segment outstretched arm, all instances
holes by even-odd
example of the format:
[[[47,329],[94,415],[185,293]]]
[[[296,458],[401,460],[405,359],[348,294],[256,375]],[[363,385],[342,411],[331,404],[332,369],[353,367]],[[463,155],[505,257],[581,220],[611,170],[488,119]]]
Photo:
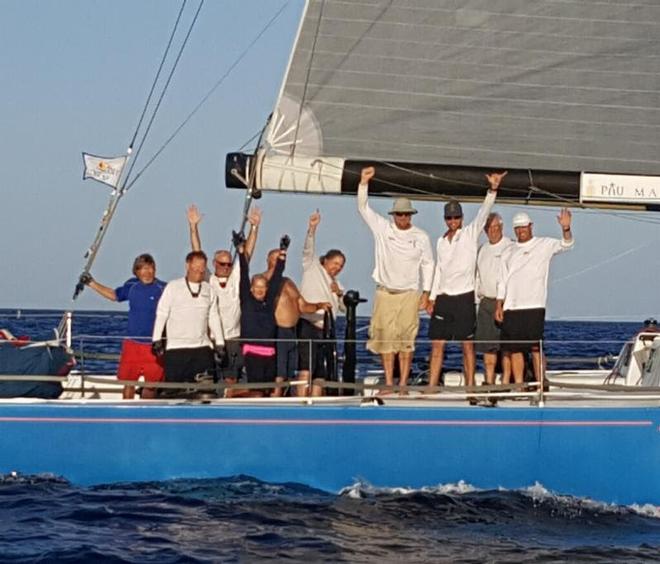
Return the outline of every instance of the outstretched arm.
[[[310,267],[315,259],[315,236],[316,230],[321,220],[321,216],[318,209],[309,217],[308,228],[303,249],[303,269],[306,269]]]
[[[286,250],[280,250],[280,253],[278,257],[274,271],[269,281],[267,293],[266,297],[266,301],[273,304],[275,299],[279,295],[284,281],[283,276],[286,260]]]
[[[93,279],[90,274],[83,282],[99,294],[105,298],[111,301],[117,301],[117,296],[115,290],[111,288],[101,284]]]
[[[377,230],[381,227],[387,225],[388,221],[372,210],[368,203],[368,184],[375,174],[375,167],[367,167],[362,169],[360,183],[358,187],[357,195],[358,211],[372,232]]]
[[[201,251],[202,249],[198,226],[201,221],[203,216],[199,211],[196,205],[192,204],[187,208],[187,216],[190,233],[191,247],[193,251]]]
[[[245,251],[246,257],[249,263],[257,243],[258,232],[262,217],[262,210],[257,207],[253,208],[248,217],[248,221],[251,227],[247,239],[245,246]]]
[[[242,303],[250,294],[250,287],[249,264],[244,252],[244,248],[242,245],[238,247],[238,254],[240,269],[240,274],[239,295]]]

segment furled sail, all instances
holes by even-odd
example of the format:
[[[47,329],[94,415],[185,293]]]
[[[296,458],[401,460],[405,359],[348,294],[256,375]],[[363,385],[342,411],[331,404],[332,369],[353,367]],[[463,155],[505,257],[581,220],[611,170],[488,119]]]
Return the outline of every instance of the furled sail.
[[[384,193],[405,193],[420,197],[483,197],[483,171],[502,168],[510,171],[500,197],[537,203],[607,202],[644,209],[660,209],[660,88],[660,3],[636,0],[561,0],[308,0],[281,93],[258,152],[248,159],[236,153],[228,156],[227,184],[240,187],[231,169],[248,167],[258,188],[284,191],[355,193],[359,169],[366,163],[378,165],[378,180],[372,190]]]

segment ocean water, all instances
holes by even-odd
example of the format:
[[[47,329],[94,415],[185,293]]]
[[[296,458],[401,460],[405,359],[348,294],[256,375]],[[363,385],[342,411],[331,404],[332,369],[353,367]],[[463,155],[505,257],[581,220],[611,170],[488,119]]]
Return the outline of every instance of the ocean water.
[[[366,483],[357,483],[338,494],[315,490],[303,484],[268,484],[247,476],[219,477],[215,479],[119,484],[82,488],[56,476],[17,476],[0,476],[0,562],[252,562],[257,561],[324,562],[660,562],[660,508],[652,506],[614,506],[546,491],[541,483],[522,490],[477,490],[465,483],[443,484],[418,490],[375,488]],[[571,357],[597,357],[612,353],[639,328],[639,324],[547,322],[547,355],[563,358],[562,363],[571,365]],[[125,326],[125,315],[115,314],[102,316],[79,313],[73,322],[78,345],[90,350],[116,351]],[[0,310],[0,326],[17,334],[48,339],[59,315],[42,312],[17,312]],[[422,365],[428,350],[420,345],[416,360]],[[449,364],[458,368],[459,350],[451,354]],[[361,361],[376,366],[366,352],[360,348]],[[102,333],[103,340],[90,337]]]

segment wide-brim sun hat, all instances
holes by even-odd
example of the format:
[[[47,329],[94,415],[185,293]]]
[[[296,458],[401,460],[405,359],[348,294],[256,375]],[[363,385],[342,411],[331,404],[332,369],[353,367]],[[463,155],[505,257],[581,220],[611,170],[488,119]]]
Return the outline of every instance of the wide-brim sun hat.
[[[532,224],[531,219],[527,213],[523,212],[519,212],[514,215],[512,223],[514,228],[519,227],[526,227]]]
[[[391,215],[399,213],[410,214],[414,214],[418,213],[416,209],[412,207],[411,201],[407,198],[398,198],[394,201],[392,209],[388,213]]]

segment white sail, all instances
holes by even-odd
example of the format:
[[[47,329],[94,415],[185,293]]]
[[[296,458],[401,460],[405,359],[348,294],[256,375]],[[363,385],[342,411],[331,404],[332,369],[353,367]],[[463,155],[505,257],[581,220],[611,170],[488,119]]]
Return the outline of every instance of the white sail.
[[[340,190],[341,168],[346,160],[439,164],[451,166],[570,172],[574,174],[566,193],[574,191],[582,171],[647,176],[660,175],[660,152],[656,149],[660,133],[660,4],[631,0],[603,1],[499,0],[309,0],[262,153],[260,187],[309,191],[311,181],[322,191]],[[326,163],[324,182],[318,180],[319,158]]]

